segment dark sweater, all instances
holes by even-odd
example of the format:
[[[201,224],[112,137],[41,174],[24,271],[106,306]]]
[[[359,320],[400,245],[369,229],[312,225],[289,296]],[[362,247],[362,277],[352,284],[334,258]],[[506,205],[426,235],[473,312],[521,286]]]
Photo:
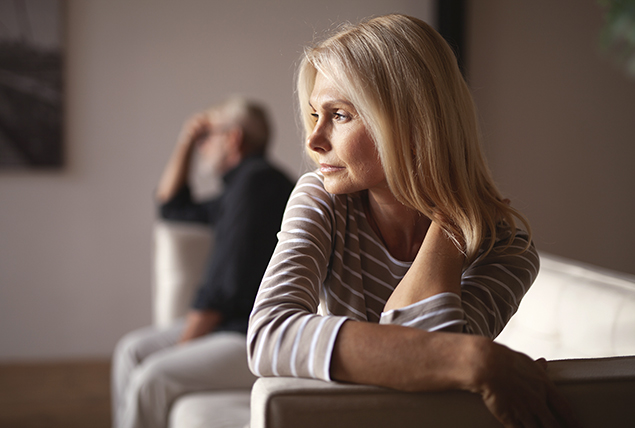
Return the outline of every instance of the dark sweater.
[[[208,223],[215,230],[215,243],[209,257],[204,277],[191,307],[197,310],[214,310],[222,313],[223,319],[216,331],[236,331],[246,333],[248,320],[261,280],[277,242],[276,234],[279,230],[286,203],[294,184],[281,172],[259,156],[252,156],[245,159],[223,177],[225,186],[222,195],[216,199],[200,203],[194,202],[188,185],[184,185],[173,198],[159,207],[161,217],[170,220]]]

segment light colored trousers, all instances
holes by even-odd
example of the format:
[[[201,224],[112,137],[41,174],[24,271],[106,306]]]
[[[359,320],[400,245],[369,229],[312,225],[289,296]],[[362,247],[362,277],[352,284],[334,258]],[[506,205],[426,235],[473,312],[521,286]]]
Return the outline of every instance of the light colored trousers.
[[[244,334],[231,332],[212,333],[184,344],[176,345],[185,324],[179,322],[173,326],[163,329],[148,327],[130,332],[120,340],[113,355],[112,381],[113,426],[117,428],[167,428],[170,409],[175,400],[186,393],[220,390],[250,389],[257,378],[249,371],[247,363],[246,338]]]

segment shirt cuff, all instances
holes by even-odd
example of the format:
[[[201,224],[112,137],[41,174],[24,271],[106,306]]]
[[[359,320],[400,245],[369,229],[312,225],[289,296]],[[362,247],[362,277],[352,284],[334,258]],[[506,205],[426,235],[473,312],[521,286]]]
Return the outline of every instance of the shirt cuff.
[[[461,303],[461,298],[456,294],[449,292],[444,292],[427,298],[402,308],[394,309],[386,312],[382,312],[379,323],[382,324],[394,324],[411,327],[423,330],[430,331],[463,332],[463,327],[466,323],[463,309]]]
[[[332,356],[334,349],[335,342],[341,328],[345,321],[350,320],[351,319],[347,317],[338,317],[336,324],[332,327],[333,329],[329,339],[326,351],[325,366],[324,375],[323,380],[332,381],[331,374],[330,366],[332,361]]]

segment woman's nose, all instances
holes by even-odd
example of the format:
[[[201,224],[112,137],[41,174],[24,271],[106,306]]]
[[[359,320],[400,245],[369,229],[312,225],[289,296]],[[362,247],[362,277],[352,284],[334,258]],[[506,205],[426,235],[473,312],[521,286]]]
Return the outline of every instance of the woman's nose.
[[[332,148],[328,137],[323,126],[318,123],[308,137],[306,143],[308,148],[312,151],[319,153],[323,153],[328,151]]]

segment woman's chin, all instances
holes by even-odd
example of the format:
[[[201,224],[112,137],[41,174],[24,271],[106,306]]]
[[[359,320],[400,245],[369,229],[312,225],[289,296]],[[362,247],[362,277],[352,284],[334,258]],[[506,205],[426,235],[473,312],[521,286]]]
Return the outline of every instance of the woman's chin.
[[[356,192],[362,190],[361,186],[356,186],[352,183],[348,182],[344,182],[343,180],[326,177],[324,179],[324,186],[327,192],[333,194],[337,195],[344,194],[348,194]]]

